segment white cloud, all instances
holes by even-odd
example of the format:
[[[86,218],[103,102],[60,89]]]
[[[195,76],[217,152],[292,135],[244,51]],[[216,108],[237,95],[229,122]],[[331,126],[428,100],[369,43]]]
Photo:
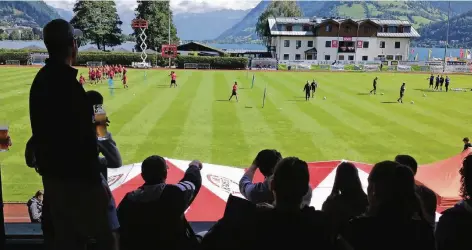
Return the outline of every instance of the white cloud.
[[[223,9],[234,9],[243,10],[252,8],[256,6],[261,0],[171,0],[170,2],[172,10],[176,13],[189,12],[204,12]],[[75,0],[45,0],[46,3],[54,7],[68,10],[72,10]],[[125,9],[132,10],[136,7],[137,3],[135,0],[115,0],[116,4],[119,9]]]

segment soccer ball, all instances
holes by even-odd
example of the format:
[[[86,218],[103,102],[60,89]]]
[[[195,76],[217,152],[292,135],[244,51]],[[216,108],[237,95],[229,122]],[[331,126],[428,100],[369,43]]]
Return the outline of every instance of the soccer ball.
[[[411,101],[411,104],[414,104],[414,101]]]
[[[423,97],[426,97],[428,95],[424,94],[423,93]]]
[[[384,93],[381,93],[381,95],[384,95]]]
[[[322,99],[326,100],[328,98],[325,97]]]

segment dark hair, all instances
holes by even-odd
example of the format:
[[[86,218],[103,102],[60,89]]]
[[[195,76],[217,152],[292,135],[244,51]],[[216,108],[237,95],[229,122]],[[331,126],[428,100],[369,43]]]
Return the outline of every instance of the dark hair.
[[[155,155],[151,156],[150,156],[144,160],[141,166],[141,175],[144,180],[146,184],[155,184],[164,183],[167,177],[167,164],[164,158],[160,156]]]
[[[464,160],[462,166],[462,167],[459,172],[461,176],[460,180],[461,184],[460,190],[461,196],[464,200],[471,199],[472,191],[472,154],[469,154]]]
[[[360,179],[358,174],[358,170],[355,165],[349,162],[343,162],[337,167],[335,179],[331,194],[330,196],[341,195],[345,197],[350,198],[353,200],[357,200],[360,197],[366,198],[366,194],[364,193]]]
[[[259,169],[262,174],[266,177],[268,177],[272,175],[274,171],[274,169],[277,163],[281,160],[282,160],[282,157],[280,153],[274,149],[264,149],[258,153],[254,161],[254,163]]]
[[[90,90],[86,92],[87,98],[92,106],[95,105],[99,104],[103,104],[103,96],[98,92],[94,90]]]
[[[417,171],[418,165],[417,161],[411,156],[409,155],[397,155],[395,158],[395,162],[408,167],[412,170],[414,175],[416,175]]]
[[[469,138],[467,137],[466,137],[462,140],[465,142],[469,142]]]
[[[412,170],[410,168],[393,161],[385,161],[375,164],[369,176],[369,187],[368,189],[370,198],[368,211],[370,215],[379,216],[394,217],[411,218],[416,215],[425,220],[424,214],[425,215],[422,203],[416,193],[414,177]]]
[[[35,194],[34,197],[36,198],[42,195],[44,195],[43,191],[42,190],[38,190]]]
[[[307,193],[309,186],[309,175],[308,166],[306,162],[299,159],[295,157],[289,157],[283,159],[276,165],[273,176],[273,189],[278,203],[301,204],[303,198]]]
[[[73,46],[74,40],[74,36],[73,34],[74,30],[70,23],[62,19],[55,19],[46,24],[43,30],[44,43],[46,47],[51,58],[67,58],[70,54]]]

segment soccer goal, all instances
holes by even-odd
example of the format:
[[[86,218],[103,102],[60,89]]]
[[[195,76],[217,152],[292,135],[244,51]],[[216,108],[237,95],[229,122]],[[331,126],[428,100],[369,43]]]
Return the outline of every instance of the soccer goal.
[[[86,63],[87,67],[98,67],[103,66],[103,62],[101,61],[89,61],[87,62]]]
[[[11,65],[18,66],[20,65],[20,60],[6,60],[5,64],[7,65]]]
[[[207,63],[184,63],[184,69],[211,69],[211,65]]]
[[[48,53],[31,53],[30,55],[29,64],[34,65],[44,65],[46,60],[46,59],[50,58],[49,57]]]

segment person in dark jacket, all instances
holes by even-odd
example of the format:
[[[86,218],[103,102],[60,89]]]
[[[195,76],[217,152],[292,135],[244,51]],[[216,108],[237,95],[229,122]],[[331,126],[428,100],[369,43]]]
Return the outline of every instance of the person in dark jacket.
[[[143,161],[141,168],[142,172],[141,175],[145,183],[136,190],[128,193],[121,202],[118,207],[118,216],[120,224],[120,245],[122,250],[141,249],[194,249],[198,243],[194,234],[185,218],[185,212],[189,207],[199,192],[201,185],[201,174],[202,164],[198,161],[192,161],[189,166],[182,180],[178,183],[174,185],[166,183],[168,167],[165,159],[159,156],[154,155],[149,157]]]
[[[437,199],[436,194],[432,190],[425,186],[420,184],[420,185],[415,184],[416,191],[422,202],[426,213],[425,216],[428,220],[430,224],[434,227],[436,222],[436,217]],[[418,165],[415,159],[408,155],[398,155],[394,158],[396,162],[408,167],[412,170],[415,176],[417,172]]]
[[[101,249],[110,249],[113,244],[113,238],[108,217],[109,192],[103,188],[98,159],[98,149],[96,135],[92,121],[93,111],[88,103],[85,91],[82,86],[77,80],[77,70],[71,67],[76,61],[80,32],[74,29],[66,20],[56,19],[46,24],[43,30],[44,43],[48,51],[49,57],[44,67],[40,69],[35,77],[30,90],[29,104],[31,125],[33,140],[36,149],[35,156],[39,172],[42,176],[45,197],[54,231],[54,246],[59,249],[81,249],[85,247],[86,241],[89,237],[95,237]],[[65,141],[69,142],[68,147],[63,146]]]
[[[437,250],[447,250],[451,249],[458,250],[467,250],[472,248],[470,237],[470,231],[472,227],[472,155],[468,155],[464,160],[462,168],[460,169],[461,181],[461,187],[460,192],[463,199],[457,204],[455,206],[444,211],[438,222],[435,234],[437,245]]]
[[[424,211],[420,200],[416,193],[414,177],[413,173],[411,169],[396,162],[390,161],[386,161],[375,164],[369,175],[368,195],[369,205],[366,214],[352,220],[349,224],[346,231],[343,235],[354,250],[376,250],[380,249],[387,250],[435,250],[435,245],[433,229],[424,216]]]
[[[269,186],[269,178],[273,173],[275,166],[282,158],[281,153],[273,149],[266,149],[259,152],[253,162],[251,166],[245,173],[241,179],[239,183],[239,188],[242,195],[247,199],[255,204],[260,203],[271,203],[275,200]],[[253,183],[254,174],[258,168],[264,177],[264,181],[257,183]]]
[[[472,143],[471,145],[470,141],[468,137],[465,137],[463,140],[464,145],[463,150],[463,151],[468,149],[468,148],[472,147]]]
[[[323,212],[317,211],[312,207],[301,207],[302,201],[307,192],[309,179],[309,173],[307,163],[295,157],[290,157],[282,160],[276,165],[274,173],[270,181],[270,186],[275,198],[274,204],[257,205],[231,195],[227,205],[224,216],[204,237],[202,243],[202,249],[206,250],[221,249],[276,249],[286,246],[295,249],[303,249],[309,246],[316,245],[316,250],[334,249],[334,238],[329,229],[329,222]]]
[[[331,193],[323,204],[322,209],[329,217],[331,220],[331,225],[333,226],[333,230],[336,235],[343,232],[350,219],[351,219],[362,214],[366,211],[368,204],[367,196],[364,191],[359,177],[358,170],[351,162],[342,162],[337,168],[334,184]]]
[[[43,192],[39,189],[35,194],[27,203],[28,210],[30,219],[32,223],[41,223],[41,218],[42,214],[43,202],[42,204],[43,198]]]

